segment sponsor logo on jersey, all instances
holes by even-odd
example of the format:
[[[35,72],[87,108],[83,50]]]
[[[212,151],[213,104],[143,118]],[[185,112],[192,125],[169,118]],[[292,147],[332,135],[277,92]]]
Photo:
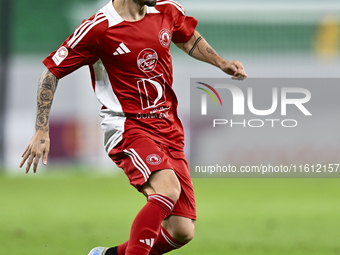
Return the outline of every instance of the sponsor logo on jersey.
[[[146,48],[139,53],[137,61],[138,66],[141,71],[146,72],[150,72],[154,70],[157,64],[158,60],[158,55],[156,51],[150,48]]]
[[[169,46],[171,42],[171,33],[168,29],[164,28],[159,32],[159,40],[162,46],[166,48],[169,47]]]
[[[121,55],[126,54],[131,52],[127,46],[122,42],[113,54],[113,55],[117,56],[115,55]]]
[[[159,155],[155,154],[151,154],[147,156],[146,161],[148,164],[153,165],[158,165],[162,162],[162,158]]]
[[[66,47],[64,46],[63,46],[59,48],[56,52],[52,58],[54,62],[58,67],[62,61],[68,56],[68,51]]]
[[[164,119],[169,117],[171,113],[170,112],[171,107],[169,106],[160,106],[162,107],[154,108],[148,113],[138,113],[136,116],[136,117],[138,120],[151,119]]]
[[[143,78],[137,81],[137,84],[140,95],[141,102],[141,106],[143,110],[154,108],[166,102],[165,91],[165,81],[163,75],[163,74],[150,78]]]

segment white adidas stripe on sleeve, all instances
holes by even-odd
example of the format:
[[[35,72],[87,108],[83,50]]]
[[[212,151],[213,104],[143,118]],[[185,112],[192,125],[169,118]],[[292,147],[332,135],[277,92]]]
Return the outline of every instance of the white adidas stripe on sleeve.
[[[68,46],[73,49],[85,36],[93,27],[102,22],[106,20],[106,18],[105,14],[101,13],[97,13],[93,20],[88,20],[84,22],[76,29],[71,39],[68,43]]]
[[[180,12],[182,12],[183,15],[185,15],[185,11],[183,7],[177,2],[175,1],[169,0],[161,1],[163,0],[159,1],[158,0],[157,5],[171,4],[177,8]]]

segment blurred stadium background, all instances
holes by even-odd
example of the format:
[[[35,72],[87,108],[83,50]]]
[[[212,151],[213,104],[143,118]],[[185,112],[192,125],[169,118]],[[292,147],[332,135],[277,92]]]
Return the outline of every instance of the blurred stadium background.
[[[340,37],[340,4],[338,0],[315,1],[295,0],[281,1],[277,0],[259,1],[242,0],[236,3],[223,0],[205,1],[185,0],[181,2],[188,14],[200,20],[197,29],[219,53],[227,59],[236,59],[243,62],[249,77],[271,78],[276,77],[340,77],[340,57],[339,53]],[[57,48],[82,20],[90,16],[108,1],[98,0],[47,1],[38,0],[26,1],[12,1],[8,25],[9,50],[7,93],[4,99],[6,110],[1,122],[4,127],[4,153],[2,163],[12,169],[17,167],[22,152],[26,146],[34,131],[37,82],[44,67],[41,62],[45,56]],[[104,152],[100,128],[99,105],[92,91],[87,66],[77,72],[60,81],[53,106],[51,116],[51,137],[53,146],[50,155],[50,163],[75,163],[98,166],[112,166]],[[187,128],[189,105],[189,78],[194,77],[225,77],[223,73],[211,66],[194,60],[181,52],[176,47],[172,47],[173,53],[175,81],[174,86],[179,98],[180,114]]]
[[[99,113],[100,106],[93,93],[87,68],[83,68],[60,81],[52,108],[50,123],[52,145],[47,168],[41,165],[37,176],[21,178],[24,171],[18,168],[22,154],[34,132],[37,84],[44,67],[41,60],[61,44],[81,21],[90,16],[108,0],[15,0],[1,0],[1,35],[0,144],[0,227],[1,253],[14,255],[47,254],[84,254],[93,246],[124,242],[128,235],[128,227],[138,209],[144,202],[128,185],[124,176],[116,175],[117,171],[103,149]],[[339,238],[340,188],[338,180],[231,180],[213,180],[195,179],[200,219],[196,240],[177,254],[328,254],[340,254]],[[250,77],[268,78],[297,77],[340,78],[340,2],[336,0],[257,0],[226,1],[181,0],[188,14],[200,20],[197,29],[223,57],[242,61]],[[226,77],[219,70],[206,64],[197,62],[173,47],[174,76],[174,87],[178,95],[180,115],[189,133],[189,83],[191,77]],[[100,173],[94,179],[92,173]],[[131,208],[127,200],[134,204]]]

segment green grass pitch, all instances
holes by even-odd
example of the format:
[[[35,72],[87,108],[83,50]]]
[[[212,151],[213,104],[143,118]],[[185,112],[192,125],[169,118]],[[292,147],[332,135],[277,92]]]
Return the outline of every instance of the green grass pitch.
[[[284,255],[340,254],[340,179],[194,179],[198,209],[198,220],[196,226],[196,238],[188,245],[170,254],[177,255],[207,255],[226,254],[239,255],[243,254],[254,255],[267,254]],[[86,255],[94,246],[113,246],[127,240],[131,223],[138,210],[145,203],[145,199],[129,185],[127,178],[123,175],[111,176],[95,176],[87,174],[39,174],[19,177],[0,176],[0,253],[6,255]]]

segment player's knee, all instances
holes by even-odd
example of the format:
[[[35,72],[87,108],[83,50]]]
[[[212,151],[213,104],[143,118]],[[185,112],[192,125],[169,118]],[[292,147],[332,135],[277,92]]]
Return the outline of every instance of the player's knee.
[[[179,187],[175,187],[171,188],[171,190],[169,190],[167,195],[165,196],[171,199],[173,201],[175,202],[173,203],[177,203],[178,200],[180,195],[181,195],[181,187],[177,188]]]
[[[180,196],[181,190],[181,186],[177,177],[173,171],[174,170],[162,170],[152,174],[148,182],[144,185],[143,189],[145,194],[149,195],[152,194],[159,194],[167,197],[173,201],[175,203],[177,202]]]
[[[195,229],[194,224],[190,224],[192,225],[185,227],[187,228],[182,228],[175,230],[174,235],[174,239],[180,242],[185,244],[191,241],[194,237],[195,233]]]
[[[193,229],[190,231],[188,231],[184,233],[182,233],[181,240],[183,243],[187,243],[191,241],[194,237],[195,233],[195,230]]]
[[[175,203],[177,202],[180,196],[181,190],[181,188],[179,184],[174,183],[173,185],[168,185],[168,187],[160,192],[159,194],[160,194],[167,197],[173,201]]]

